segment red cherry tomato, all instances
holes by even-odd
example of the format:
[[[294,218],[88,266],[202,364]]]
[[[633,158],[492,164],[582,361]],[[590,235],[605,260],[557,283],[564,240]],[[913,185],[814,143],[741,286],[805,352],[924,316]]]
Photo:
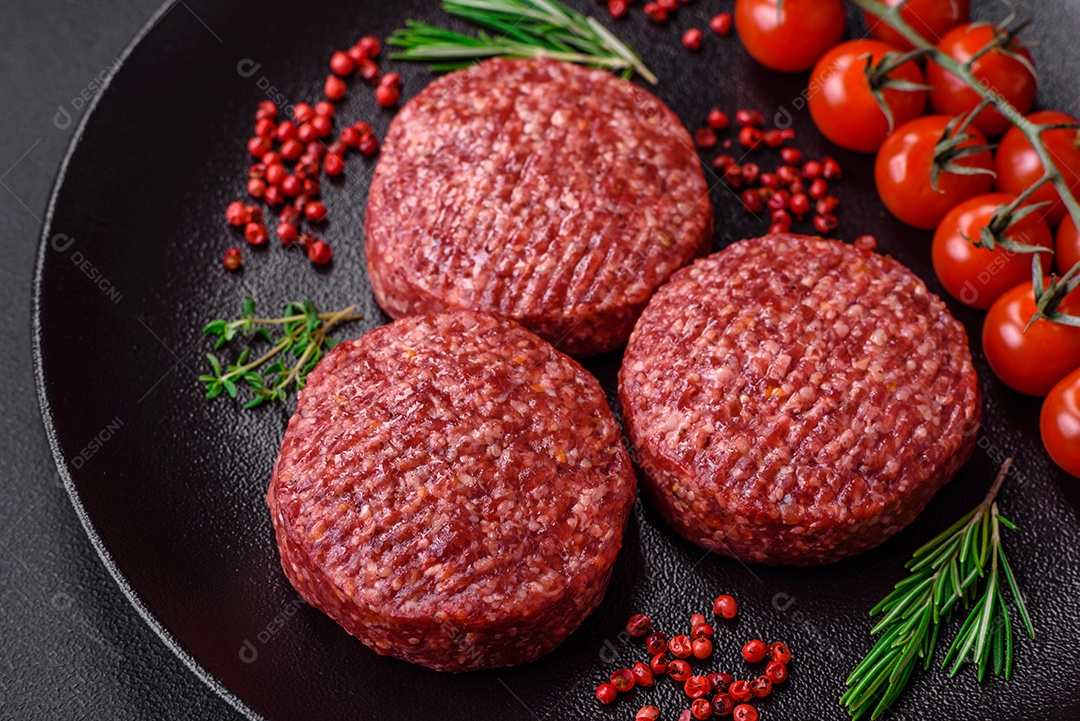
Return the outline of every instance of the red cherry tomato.
[[[988,309],[996,299],[1031,275],[1031,254],[1017,252],[999,246],[991,250],[977,246],[971,241],[978,241],[983,228],[987,226],[997,208],[1014,200],[1015,196],[998,193],[978,196],[963,202],[950,211],[942,221],[934,235],[932,246],[932,261],[937,276],[948,293],[970,307]],[[1005,233],[1006,237],[1017,242],[1052,249],[1053,237],[1047,224],[1036,213],[1028,215],[1013,223]],[[1049,272],[1052,261],[1051,253],[1040,253],[1043,273]]]
[[[772,69],[787,72],[798,72],[810,69],[823,54],[842,39],[846,25],[846,15],[843,0],[751,0],[736,0],[734,13],[736,30],[742,43],[751,56],[760,63]]]
[[[998,47],[982,56],[972,65],[972,72],[982,83],[993,88],[1023,114],[1031,109],[1036,95],[1037,81],[1028,66],[1014,56],[1018,55],[1031,62],[1030,54],[1014,40],[1008,46],[1008,54]],[[936,112],[958,116],[975,108],[980,102],[980,97],[961,80],[932,61],[927,64],[927,83],[934,88],[930,93],[930,102]],[[959,62],[965,62],[1001,35],[995,27],[985,23],[969,23],[952,28],[936,46],[941,50]],[[992,108],[985,108],[973,122],[985,134],[992,137],[1004,133],[1010,125],[1007,119]]]
[[[887,53],[900,53],[895,47],[876,40],[855,40],[842,43],[828,51],[817,63],[811,75],[808,100],[809,110],[818,129],[829,139],[842,147],[861,152],[874,152],[878,150],[891,129],[887,117],[875,99],[866,73],[868,60],[876,66]],[[883,87],[883,97],[893,116],[893,128],[921,115],[926,103],[925,90],[908,91]],[[888,74],[887,78],[919,84],[924,84],[924,76],[915,61],[908,61]]]
[[[1080,235],[1071,216],[1066,216],[1057,232],[1055,243],[1055,262],[1058,273],[1066,274],[1075,264],[1080,263]]]
[[[936,44],[947,31],[961,23],[967,22],[970,16],[970,0],[909,0],[899,11],[900,17],[932,44]],[[866,13],[866,20],[872,36],[906,51],[913,47],[900,33],[896,31],[886,22],[872,13]],[[900,5],[903,0],[882,0],[886,6],[893,7]]]
[[[931,183],[931,169],[935,155],[935,147],[953,118],[935,115],[918,118],[901,126],[887,137],[879,150],[875,163],[875,177],[878,194],[891,213],[904,222],[919,228],[934,229],[950,209],[966,199],[989,192],[994,179],[988,174],[962,175],[946,172],[940,173],[936,192]],[[993,161],[989,150],[953,160],[958,165],[992,170]],[[986,146],[986,138],[977,130],[970,128],[965,132],[972,137],[959,147]]]
[[[1080,366],[1080,328],[1041,319],[1027,327],[1036,310],[1031,282],[1027,281],[1006,292],[990,308],[985,319],[982,334],[983,350],[994,373],[1008,386],[1021,393],[1034,396],[1044,396],[1065,376]],[[1074,291],[1062,303],[1060,309],[1073,315],[1080,315],[1080,292]]]
[[[1040,179],[1044,172],[1042,164],[1028,140],[1018,128],[1013,127],[1005,133],[995,154],[996,183],[998,190],[1017,195]],[[1041,136],[1055,163],[1074,194],[1080,193],[1080,131],[1064,129],[1048,131]],[[1048,184],[1039,188],[1031,197],[1031,203],[1049,202],[1040,211],[1051,225],[1058,225],[1068,212],[1054,186]],[[1027,116],[1031,121],[1041,124],[1078,123],[1076,118],[1058,111],[1039,111]]]
[[[1040,416],[1040,430],[1044,446],[1053,460],[1066,472],[1080,479],[1080,369],[1077,369],[1054,386],[1043,403]]]

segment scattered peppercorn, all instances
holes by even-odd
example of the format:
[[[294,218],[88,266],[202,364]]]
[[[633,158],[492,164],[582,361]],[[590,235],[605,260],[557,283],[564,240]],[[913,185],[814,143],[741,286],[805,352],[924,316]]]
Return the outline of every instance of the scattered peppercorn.
[[[710,149],[716,146],[717,138],[715,131],[710,127],[704,127],[699,129],[695,133],[695,144],[701,149]]]
[[[738,136],[738,140],[741,145],[747,148],[752,149],[756,148],[761,144],[762,138],[762,131],[758,128],[751,125],[747,125],[740,129]]]
[[[332,74],[327,76],[324,85],[323,91],[326,97],[334,101],[340,100],[344,98],[347,92],[347,86],[344,80]]]
[[[729,595],[720,595],[714,600],[713,610],[714,614],[726,619],[733,619],[737,614],[738,607],[735,599]]]
[[[734,721],[758,721],[759,715],[757,711],[754,707],[747,704],[740,704],[734,708],[732,713]]]
[[[654,632],[647,637],[646,642],[646,650],[651,655],[661,654],[668,650],[668,643],[667,636],[661,632]]]
[[[703,33],[698,28],[691,28],[686,31],[682,37],[682,43],[688,50],[696,51],[700,49],[703,41]]]
[[[686,681],[692,674],[690,664],[684,660],[677,659],[670,662],[667,668],[667,675],[674,680],[681,682]]]
[[[342,77],[346,77],[352,74],[355,69],[355,62],[344,52],[338,51],[333,53],[329,62],[330,70],[337,75]]]
[[[732,713],[736,703],[728,693],[717,693],[712,700],[712,708],[715,715],[720,716],[726,716]]]
[[[249,222],[245,227],[244,233],[247,240],[251,245],[262,245],[266,243],[268,238],[267,229],[262,223],[254,222]]]
[[[650,660],[649,666],[655,675],[663,675],[667,673],[670,667],[670,663],[668,658],[665,653],[657,653]]]
[[[242,264],[242,253],[239,249],[233,248],[229,248],[224,254],[222,262],[226,270],[230,271],[234,271],[240,268]]]
[[[834,196],[825,196],[817,201],[815,208],[816,213],[820,215],[829,215],[835,213],[835,212],[839,206],[839,199]]]
[[[733,28],[733,19],[730,13],[725,12],[716,15],[710,20],[709,25],[710,29],[719,36],[729,36]]]
[[[278,113],[278,109],[275,103],[269,100],[263,100],[258,103],[255,116],[256,120],[267,119],[273,120],[277,118]]]
[[[336,153],[330,153],[325,156],[323,163],[323,168],[327,175],[332,176],[337,176],[344,172],[345,164],[342,156]]]
[[[709,700],[702,698],[698,698],[691,705],[691,712],[694,719],[702,720],[709,719],[712,715],[712,707]]]
[[[631,616],[627,622],[626,629],[630,636],[636,638],[646,636],[648,633],[652,623],[650,618],[644,614],[637,613]]]
[[[791,659],[791,652],[789,648],[784,642],[778,641],[774,641],[768,645],[767,652],[770,659],[785,664],[789,663]]]
[[[815,215],[813,222],[815,230],[822,234],[828,234],[835,230],[838,226],[838,220],[834,215],[828,214]]]
[[[629,9],[626,0],[608,0],[608,10],[612,18],[618,19],[626,15]]]
[[[727,115],[719,109],[712,109],[707,117],[707,125],[715,130],[724,130],[729,126],[730,121]]]
[[[789,207],[792,213],[801,218],[809,213],[811,204],[810,199],[805,193],[800,193],[792,196],[789,202]]]
[[[612,673],[609,680],[612,685],[620,692],[626,692],[633,688],[635,683],[635,678],[633,673],[630,669],[624,668]]]
[[[693,699],[703,698],[709,694],[712,690],[711,684],[706,676],[700,675],[693,675],[686,679],[684,686],[684,691],[687,696]]]
[[[635,684],[644,687],[650,687],[654,685],[655,679],[654,674],[649,666],[641,662],[636,662],[631,670],[634,676]]]
[[[660,717],[660,709],[654,705],[647,705],[640,708],[635,715],[635,721],[657,721]]]
[[[828,182],[821,178],[815,178],[810,184],[807,193],[811,199],[818,200],[826,196],[828,192]]]
[[[763,698],[769,695],[772,690],[772,681],[766,676],[762,675],[750,682],[750,690],[755,698]]]
[[[756,214],[763,212],[765,203],[759,191],[751,189],[742,191],[741,198],[744,209],[748,212]]]
[[[289,245],[296,241],[298,237],[298,229],[294,224],[286,221],[281,221],[277,227],[276,232],[283,245]]]
[[[246,225],[250,220],[250,216],[248,212],[247,207],[242,201],[234,201],[226,207],[226,219],[229,224],[236,227],[240,227]]]
[[[357,46],[365,57],[374,58],[378,56],[381,51],[381,42],[377,37],[370,35],[365,35],[358,41]]]
[[[360,77],[369,82],[375,81],[379,75],[379,66],[369,58],[362,58],[357,64],[357,73]]]
[[[758,182],[760,175],[760,167],[755,163],[749,162],[742,165],[742,181],[748,185],[753,185]]]
[[[644,5],[643,11],[650,20],[656,23],[664,23],[668,21],[669,17],[669,11],[661,6],[659,2],[649,2]]]
[[[378,151],[379,146],[379,142],[374,134],[369,134],[362,137],[358,149],[364,155],[369,157],[373,155]]]
[[[319,240],[310,244],[307,250],[307,253],[310,260],[317,265],[324,265],[330,262],[333,254],[330,246],[323,241]]]
[[[376,88],[375,95],[376,102],[382,107],[387,108],[395,106],[398,102],[400,97],[400,92],[396,86],[387,84],[381,84]]]
[[[866,234],[857,237],[854,242],[854,245],[859,248],[865,250],[874,250],[877,246],[877,241],[875,236]]]
[[[764,675],[770,679],[773,684],[782,684],[787,680],[788,674],[788,670],[786,664],[776,661],[772,661],[766,666]]]
[[[790,213],[784,209],[776,209],[771,212],[771,221],[774,226],[779,226],[782,230],[778,232],[785,232],[791,229],[792,219]]]
[[[618,693],[616,687],[609,683],[603,683],[598,686],[595,693],[597,699],[604,704],[612,704],[616,699]]]
[[[766,653],[766,645],[761,641],[757,639],[750,640],[743,646],[742,653],[743,657],[747,662],[754,663],[762,661],[765,657]]]
[[[763,121],[761,114],[756,111],[752,111],[741,108],[736,111],[735,118],[737,123],[742,126],[750,125],[760,127]]]
[[[691,639],[685,635],[677,635],[669,641],[669,650],[676,658],[683,659],[690,657],[693,652]]]
[[[842,179],[842,169],[838,161],[830,157],[825,156],[822,160],[822,175],[827,180],[834,181]]]
[[[800,166],[804,160],[802,152],[795,148],[787,147],[780,150],[780,157],[785,164],[795,166]]]
[[[732,682],[729,687],[728,692],[732,699],[738,702],[749,700],[752,696],[752,692],[748,681],[740,679]]]

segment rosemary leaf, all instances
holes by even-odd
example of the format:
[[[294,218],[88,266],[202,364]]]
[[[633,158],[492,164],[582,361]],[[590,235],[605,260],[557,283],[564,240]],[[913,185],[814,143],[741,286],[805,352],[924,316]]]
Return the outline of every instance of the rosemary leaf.
[[[604,69],[627,76],[636,73],[654,85],[659,80],[644,64],[640,56],[596,19],[582,14],[554,0],[447,0],[441,4],[444,12],[482,28],[472,36],[412,20],[406,21],[406,27],[393,33],[387,42],[399,50],[390,57],[401,60],[428,62],[435,71],[457,69],[473,61],[498,56],[520,58],[544,57]]]
[[[988,672],[1010,678],[1013,660],[1013,633],[1002,587],[1007,586],[1030,637],[1035,637],[1029,615],[1002,546],[1001,527],[1012,529],[1016,526],[1000,515],[995,498],[1011,466],[1011,458],[1005,462],[985,499],[974,509],[917,550],[907,565],[909,573],[871,612],[871,616],[882,615],[870,632],[879,636],[868,653],[848,676],[840,704],[846,707],[852,719],[880,717],[895,703],[918,667],[929,670],[943,628],[951,622],[953,608],[961,605],[968,613],[947,650],[942,665],[954,677],[968,660],[976,666],[977,679],[983,680]]]

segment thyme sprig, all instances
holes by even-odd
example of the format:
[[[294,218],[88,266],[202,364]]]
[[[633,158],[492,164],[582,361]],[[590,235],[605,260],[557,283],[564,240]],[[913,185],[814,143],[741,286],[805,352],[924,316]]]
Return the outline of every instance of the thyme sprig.
[[[240,317],[232,320],[216,319],[203,328],[204,333],[215,337],[214,349],[219,350],[239,336],[271,344],[270,348],[252,361],[252,345],[245,346],[233,363],[224,363],[213,353],[205,354],[212,372],[198,377],[206,388],[206,397],[212,399],[224,393],[234,399],[238,397],[241,384],[246,385],[253,396],[244,404],[244,408],[254,408],[267,401],[284,401],[291,386],[303,389],[307,375],[327,351],[333,348],[337,342],[327,334],[337,325],[362,318],[354,313],[355,305],[330,313],[319,313],[311,300],[286,303],[282,317],[272,318],[255,317],[255,300],[245,296]],[[279,332],[276,337],[271,329]]]
[[[871,616],[882,616],[870,633],[882,635],[845,681],[848,688],[840,699],[854,720],[869,714],[875,720],[896,701],[917,668],[930,669],[939,637],[958,606],[970,611],[949,649],[941,666],[951,665],[949,673],[954,677],[967,659],[976,665],[979,681],[990,671],[1009,679],[1013,664],[1013,629],[1003,588],[1007,586],[1027,634],[1034,639],[1034,630],[1026,605],[1007,559],[1000,534],[1001,525],[1014,530],[1016,526],[1000,514],[996,498],[1013,460],[1007,459],[990,490],[981,504],[916,551],[906,567],[911,575],[896,584],[892,592],[871,610]]]
[[[1071,124],[1040,124],[1029,119],[1021,113],[990,84],[985,84],[975,75],[973,65],[989,52],[997,50],[1025,64],[1035,77],[1034,69],[1015,42],[1019,33],[1027,24],[1027,19],[1018,22],[1014,11],[996,29],[995,38],[965,61],[957,60],[930,43],[893,8],[879,0],[851,0],[854,4],[876,16],[902,35],[915,49],[923,51],[929,59],[959,79],[980,97],[981,103],[971,115],[986,107],[992,107],[1009,120],[1031,144],[1044,170],[1044,179],[1040,183],[1052,183],[1074,222],[1080,227],[1080,201],[1061,172],[1059,164],[1042,139],[1042,134],[1054,130],[1072,128]],[[1030,322],[1042,319],[1073,326],[1080,326],[1080,317],[1059,309],[1065,298],[1080,285],[1080,262],[1059,276],[1051,276],[1049,282],[1044,282],[1041,264],[1036,254],[1032,262],[1032,279],[1036,312]]]
[[[397,31],[387,40],[388,44],[402,49],[390,56],[395,59],[430,63],[433,70],[441,72],[464,67],[479,59],[501,56],[520,58],[543,57],[605,69],[630,77],[636,72],[653,85],[659,81],[636,53],[596,19],[578,12],[555,0],[446,0],[441,7],[448,13],[482,28],[475,37],[413,20],[407,21],[406,28]]]

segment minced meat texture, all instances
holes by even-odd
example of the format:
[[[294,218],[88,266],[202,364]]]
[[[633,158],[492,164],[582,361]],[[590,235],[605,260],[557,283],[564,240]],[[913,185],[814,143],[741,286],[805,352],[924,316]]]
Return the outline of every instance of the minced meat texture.
[[[964,329],[915,275],[893,259],[830,240],[778,234],[735,244],[681,271],[655,295],[633,332],[621,369],[619,393],[628,430],[649,479],[645,489],[677,531],[703,547],[750,561],[799,564],[829,562],[875,546],[906,525],[971,454],[980,415],[980,395]]]
[[[522,327],[484,314],[460,312],[406,318],[335,347],[311,373],[283,441],[268,496],[285,572],[300,593],[376,651],[439,669],[457,670],[508,665],[531,660],[555,647],[593,610],[603,596],[635,491],[634,477],[619,430],[597,381],[577,364]]]
[[[394,318],[413,313],[469,308],[515,319],[564,351],[579,358],[623,345],[648,298],[676,269],[710,249],[712,236],[712,208],[700,162],[688,132],[670,109],[650,93],[607,72],[543,59],[518,60],[499,58],[439,78],[407,103],[393,120],[382,149],[370,191],[365,222],[368,275],[379,304]]]

